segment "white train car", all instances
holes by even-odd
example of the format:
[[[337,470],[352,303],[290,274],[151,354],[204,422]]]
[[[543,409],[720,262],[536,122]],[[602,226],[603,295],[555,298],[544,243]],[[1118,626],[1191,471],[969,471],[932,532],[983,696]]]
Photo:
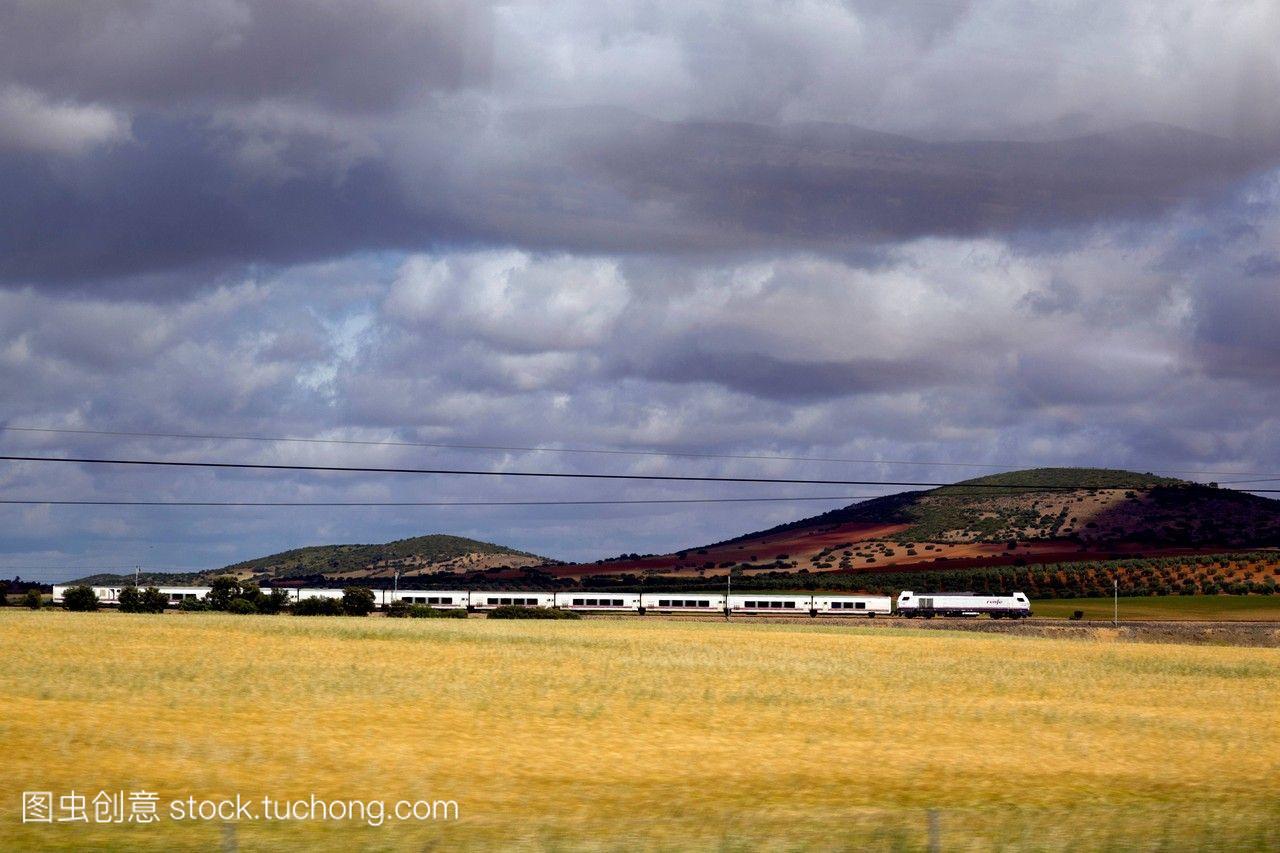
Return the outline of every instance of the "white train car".
[[[560,609],[584,612],[639,612],[641,608],[641,595],[633,593],[621,593],[559,592],[554,594],[555,606]]]
[[[909,618],[917,617],[952,616],[971,617],[987,614],[994,618],[1025,618],[1031,615],[1029,600],[1022,592],[1015,592],[1008,596],[990,595],[976,595],[969,593],[925,593],[917,594],[911,591],[903,591],[898,598],[897,607],[900,614]]]
[[[172,587],[164,586],[157,588],[160,593],[166,596],[169,606],[176,606],[184,600],[191,599],[201,599],[210,591],[210,587]],[[92,589],[100,604],[105,605],[119,605],[120,594],[129,586],[93,586]],[[52,601],[56,604],[63,603],[66,591],[77,585],[54,585],[52,589]],[[145,584],[139,588],[144,590],[150,587]]]
[[[702,592],[692,593],[671,592],[673,593],[645,593],[640,595],[643,612],[672,613],[711,613],[724,614],[726,605],[726,597],[722,594],[710,594]]]
[[[66,591],[72,588],[75,585],[55,585],[52,586],[52,602],[55,604],[59,604],[63,603]]]
[[[158,587],[159,592],[167,597],[170,606],[177,606],[186,600],[201,600],[210,592],[210,587]]]
[[[127,586],[108,587],[104,586],[93,586],[91,587],[100,604],[109,605],[118,604],[120,594]],[[53,585],[52,602],[57,603],[62,603],[66,591],[78,585]]]
[[[747,615],[792,616],[810,616],[812,611],[812,596],[749,593],[745,594],[733,594],[728,596],[728,607],[730,614]]]
[[[521,606],[550,608],[555,606],[555,594],[547,592],[513,591],[499,591],[493,592],[486,591],[469,593],[470,607],[475,610],[491,610],[501,606]]]
[[[892,599],[887,596],[871,596],[825,595],[819,594],[813,596],[813,611],[815,616],[851,616],[873,618],[878,615],[887,616],[892,614]]]
[[[341,599],[343,596],[343,589],[317,588],[296,588],[292,590],[291,601],[297,601],[314,598]]]
[[[438,609],[467,609],[469,605],[469,595],[468,591],[450,590],[402,590],[395,592],[388,590],[374,590],[378,605],[384,607],[396,601],[403,602],[410,605],[423,605]]]

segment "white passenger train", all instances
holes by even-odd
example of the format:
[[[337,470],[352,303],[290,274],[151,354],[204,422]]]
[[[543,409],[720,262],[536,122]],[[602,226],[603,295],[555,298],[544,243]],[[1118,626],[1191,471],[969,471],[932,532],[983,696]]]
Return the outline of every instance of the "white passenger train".
[[[994,618],[1025,618],[1031,615],[1030,604],[1024,593],[1016,592],[1009,596],[985,595],[975,595],[971,593],[953,593],[917,594],[911,591],[903,591],[898,597],[897,608],[900,615],[910,618],[916,617],[931,618],[935,616],[958,617],[974,617],[985,613]]]
[[[890,597],[829,594],[736,593],[729,595],[701,592],[655,592],[651,593],[433,590],[372,590],[376,606],[384,608],[395,602],[439,608],[487,611],[503,606],[547,607],[590,613],[642,613],[780,616],[842,616],[871,618],[893,615],[894,603]],[[919,594],[904,591],[897,600],[897,611],[904,616],[975,616],[985,613],[995,618],[1020,618],[1031,615],[1027,597],[1019,592],[1008,596],[976,596],[969,594]],[[173,607],[187,600],[204,598],[210,587],[157,587]],[[341,598],[344,590],[328,588],[283,588],[291,601],[313,598]],[[102,605],[117,605],[124,587],[92,586]],[[70,585],[53,586],[53,603],[61,603]]]

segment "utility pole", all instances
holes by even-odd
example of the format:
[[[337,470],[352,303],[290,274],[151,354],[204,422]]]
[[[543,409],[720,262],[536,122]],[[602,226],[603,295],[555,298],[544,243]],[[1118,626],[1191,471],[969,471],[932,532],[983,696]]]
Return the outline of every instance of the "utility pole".
[[[1114,592],[1113,601],[1113,627],[1118,625],[1118,579],[1113,578],[1113,588]]]
[[[728,620],[731,608],[730,600],[731,592],[731,583],[733,570],[732,566],[728,568],[726,575],[727,581],[727,588],[725,608],[725,616]]]

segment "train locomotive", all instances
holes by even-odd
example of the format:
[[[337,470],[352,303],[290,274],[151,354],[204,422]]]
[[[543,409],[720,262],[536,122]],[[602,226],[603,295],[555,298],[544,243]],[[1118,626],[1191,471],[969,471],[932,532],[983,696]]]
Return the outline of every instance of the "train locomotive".
[[[974,617],[986,614],[993,618],[1021,619],[1031,615],[1030,602],[1022,592],[1015,592],[1008,596],[992,595],[976,595],[972,593],[927,593],[917,594],[912,591],[902,591],[895,604],[899,615],[909,618],[958,617]]]

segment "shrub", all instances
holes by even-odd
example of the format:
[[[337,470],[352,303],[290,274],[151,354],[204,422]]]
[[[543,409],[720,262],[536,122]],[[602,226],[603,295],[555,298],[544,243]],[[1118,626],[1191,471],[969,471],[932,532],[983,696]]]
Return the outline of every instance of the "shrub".
[[[292,608],[292,614],[299,616],[339,616],[344,614],[342,603],[339,599],[313,597],[302,599],[295,603]]]
[[[130,613],[163,613],[168,603],[168,599],[154,585],[143,590],[133,586],[123,589],[119,598],[119,605],[121,612]]]
[[[143,612],[156,613],[163,613],[168,605],[168,597],[162,593],[157,587],[151,586],[142,591],[142,600]]]
[[[64,595],[63,602],[64,608],[71,611],[84,612],[98,610],[99,601],[91,586],[81,585],[70,588]],[[27,601],[27,606],[32,606],[30,602],[32,592],[28,592]],[[36,608],[40,605],[37,597]]]
[[[412,605],[409,609],[408,615],[412,618],[460,618],[465,619],[468,615],[466,609],[443,609],[435,608],[425,605]]]
[[[229,609],[233,600],[242,597],[243,589],[238,581],[233,576],[218,576],[211,581],[211,587],[206,597],[209,608],[213,610],[224,611]]]
[[[400,600],[396,600],[386,606],[385,611],[386,616],[390,618],[405,618],[410,616],[410,606],[407,602]]]
[[[362,587],[347,587],[343,592],[341,607],[344,614],[351,616],[366,616],[375,609],[375,597],[372,590]]]
[[[206,602],[197,598],[183,598],[178,605],[179,610],[185,612],[198,612],[207,611],[209,608]]]
[[[142,612],[142,595],[140,590],[135,586],[128,586],[121,591],[119,595],[118,601],[120,612],[127,613],[135,613]]]
[[[579,619],[580,614],[570,611],[565,611],[552,608],[506,605],[500,606],[489,612],[488,618],[499,619]]]
[[[256,605],[259,612],[265,614],[277,614],[288,608],[290,599],[287,591],[283,589],[273,589],[268,593],[259,592]]]
[[[239,615],[246,615],[255,614],[259,612],[255,604],[251,601],[245,598],[241,598],[237,597],[232,599],[226,608],[226,612]]]

